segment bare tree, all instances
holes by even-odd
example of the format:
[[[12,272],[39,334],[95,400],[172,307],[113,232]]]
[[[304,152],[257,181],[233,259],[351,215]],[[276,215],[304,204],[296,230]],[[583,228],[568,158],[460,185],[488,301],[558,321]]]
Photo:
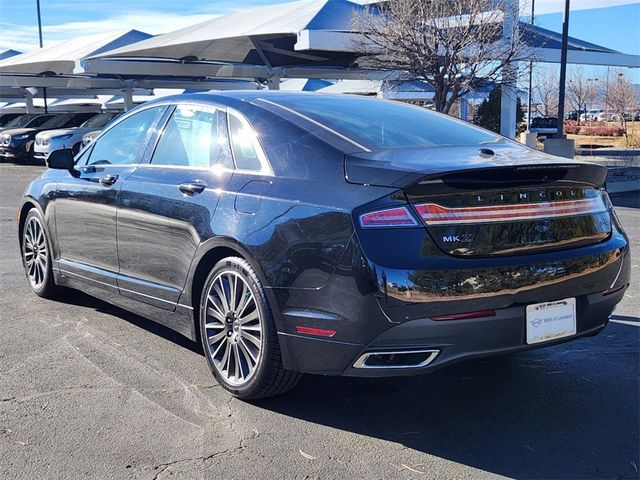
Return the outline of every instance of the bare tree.
[[[627,134],[627,115],[633,115],[634,111],[638,108],[639,102],[639,92],[622,70],[614,70],[607,82],[608,86],[607,101],[609,108],[615,113],[626,136]]]
[[[577,113],[578,124],[580,121],[580,113],[584,111],[586,120],[586,116],[588,106],[593,104],[598,101],[600,89],[598,79],[589,77],[583,67],[579,66],[575,66],[571,70],[567,86],[566,95],[570,105]]]
[[[541,66],[534,69],[533,93],[534,103],[537,103],[536,109],[538,113],[545,117],[558,117],[558,96],[559,82],[557,69],[553,67]]]
[[[522,40],[518,19],[518,1],[510,0],[389,0],[356,14],[354,18],[354,29],[362,34],[354,46],[365,57],[365,61],[374,68],[402,73],[402,78],[425,81],[434,88],[434,105],[437,111],[449,112],[453,104],[463,96],[489,83],[509,84],[514,85],[517,79],[515,74],[503,75],[503,65],[532,58],[533,52]]]

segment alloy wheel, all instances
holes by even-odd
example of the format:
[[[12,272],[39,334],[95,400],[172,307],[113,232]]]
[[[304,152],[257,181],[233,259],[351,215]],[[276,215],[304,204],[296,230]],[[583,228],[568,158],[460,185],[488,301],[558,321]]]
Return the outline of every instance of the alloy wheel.
[[[31,285],[35,290],[40,289],[45,281],[48,265],[48,248],[44,229],[37,217],[31,217],[28,221],[24,231],[24,241],[23,252],[27,276]]]
[[[263,346],[264,324],[253,292],[247,282],[240,273],[234,270],[229,270],[218,273],[207,292],[205,319],[205,332],[209,349],[208,353],[212,358],[215,369],[230,385],[239,386],[246,384],[257,370]]]

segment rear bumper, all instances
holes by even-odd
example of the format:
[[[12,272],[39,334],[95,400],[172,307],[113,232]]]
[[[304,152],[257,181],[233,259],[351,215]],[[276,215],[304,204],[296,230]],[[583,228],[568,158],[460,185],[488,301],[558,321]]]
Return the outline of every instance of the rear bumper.
[[[280,334],[280,342],[284,357],[293,360],[288,363],[287,368],[312,373],[365,377],[405,376],[423,374],[462,360],[503,354],[550,346],[599,333],[606,325],[617,303],[621,300],[627,287],[608,295],[599,293],[577,297],[576,335],[549,342],[530,345],[526,344],[525,305],[497,310],[495,316],[469,320],[434,321],[429,318],[415,319],[389,328],[365,345],[314,339],[295,335]],[[364,354],[374,352],[428,351],[438,352],[427,365],[415,368],[411,367],[358,368],[354,366]]]
[[[356,376],[387,376],[420,374],[459,360],[543,347],[597,333],[606,326],[609,317],[630,283],[630,256],[627,237],[616,227],[610,239],[590,246],[557,252],[498,259],[459,260],[435,255],[425,259],[432,267],[413,270],[387,268],[365,256],[355,242],[345,257],[351,259],[351,265],[340,265],[327,284],[319,290],[272,289],[272,299],[277,307],[276,319],[285,368],[309,373]],[[526,343],[525,314],[527,305],[576,297],[576,335],[532,346]],[[402,351],[437,350],[438,354],[426,365],[419,368],[353,368],[358,359],[367,352]],[[482,311],[495,310],[495,316],[474,319],[433,321],[434,316]],[[297,333],[297,325],[336,332],[333,336],[322,338]],[[398,249],[397,262],[402,263],[404,254],[414,248],[424,248],[421,240],[413,247],[407,238],[406,249]]]

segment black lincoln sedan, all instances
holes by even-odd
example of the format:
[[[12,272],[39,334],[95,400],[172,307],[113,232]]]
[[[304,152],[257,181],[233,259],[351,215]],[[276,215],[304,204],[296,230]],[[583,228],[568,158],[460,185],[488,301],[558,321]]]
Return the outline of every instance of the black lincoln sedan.
[[[167,326],[200,343],[217,382],[234,395],[248,400],[281,393],[293,387],[302,373],[357,376],[421,374],[462,359],[542,347],[599,333],[630,283],[630,245],[604,190],[605,167],[551,157],[450,117],[405,104],[359,97],[261,91],[181,95],[145,104],[122,116],[74,159],[68,149],[51,153],[48,170],[27,188],[18,215],[21,253],[29,285],[36,294],[51,298],[62,295],[61,286],[76,288]]]

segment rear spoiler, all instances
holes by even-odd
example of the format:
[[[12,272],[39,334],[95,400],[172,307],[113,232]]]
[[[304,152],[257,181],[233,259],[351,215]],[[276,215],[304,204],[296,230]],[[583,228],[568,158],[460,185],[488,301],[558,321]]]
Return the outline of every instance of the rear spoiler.
[[[603,188],[607,174],[607,167],[593,163],[558,159],[530,149],[504,149],[502,155],[490,158],[479,156],[477,148],[459,148],[453,147],[433,149],[402,149],[358,154],[345,156],[345,179],[351,183],[388,187],[403,188],[418,184],[446,184],[450,187],[465,189],[536,184],[558,181]]]
[[[569,163],[565,164],[545,164],[464,169],[426,175],[411,174],[401,179],[397,186],[406,190],[420,189],[429,184],[431,193],[438,193],[438,186],[442,186],[444,190],[449,191],[453,189],[466,190],[534,185],[544,184],[552,182],[561,182],[566,185],[571,184],[600,188],[604,188],[607,175],[607,168],[599,164],[576,163]]]

